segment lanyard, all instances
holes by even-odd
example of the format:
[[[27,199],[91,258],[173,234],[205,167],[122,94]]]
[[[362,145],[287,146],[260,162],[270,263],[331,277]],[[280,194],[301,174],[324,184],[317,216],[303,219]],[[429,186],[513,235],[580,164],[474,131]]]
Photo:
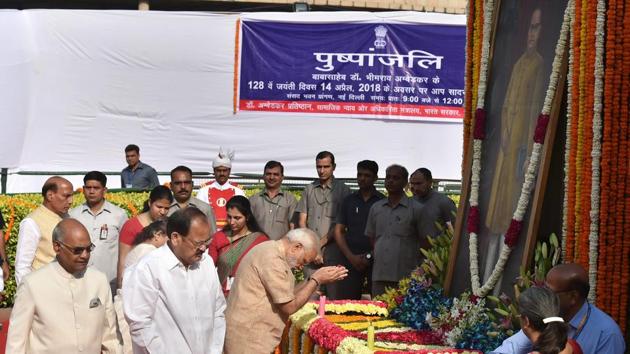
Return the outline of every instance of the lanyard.
[[[588,309],[586,314],[585,314],[580,322],[579,326],[577,328],[575,333],[572,338],[572,339],[577,340],[589,318],[591,313],[591,307],[589,302],[588,305]]]

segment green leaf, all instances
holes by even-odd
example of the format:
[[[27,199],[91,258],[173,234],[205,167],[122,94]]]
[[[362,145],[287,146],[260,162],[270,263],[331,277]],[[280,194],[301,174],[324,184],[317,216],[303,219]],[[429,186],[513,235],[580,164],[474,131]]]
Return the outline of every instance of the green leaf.
[[[504,310],[499,308],[495,308],[494,311],[503,316],[509,316],[509,313],[508,312]]]
[[[555,248],[559,247],[559,242],[557,237],[555,233],[551,233],[549,239],[551,245]]]
[[[498,304],[499,303],[501,303],[501,301],[498,297],[489,295],[490,296],[486,296],[487,299]]]

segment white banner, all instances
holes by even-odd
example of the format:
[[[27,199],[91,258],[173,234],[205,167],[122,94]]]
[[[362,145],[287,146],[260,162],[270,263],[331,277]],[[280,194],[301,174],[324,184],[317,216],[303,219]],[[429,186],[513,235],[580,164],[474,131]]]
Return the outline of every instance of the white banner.
[[[220,146],[236,150],[233,173],[261,173],[265,161],[273,159],[283,162],[286,176],[315,176],[314,155],[321,150],[331,150],[337,157],[337,177],[354,177],[356,163],[363,159],[376,160],[383,169],[391,163],[400,163],[412,170],[421,166],[430,168],[436,178],[460,179],[462,122],[423,122],[350,119],[341,115],[329,115],[324,118],[261,114],[256,112],[233,114],[235,38],[238,15],[177,12],[32,10],[22,11],[0,10],[0,94],[0,166],[16,171],[82,171],[87,170],[120,171],[125,165],[123,148],[133,142],[141,147],[141,160],[161,171],[167,171],[182,163],[197,171],[208,171]],[[380,21],[384,19],[406,23],[441,23],[464,25],[464,16],[407,12],[381,13],[312,13],[294,13],[242,15],[248,18],[317,22]],[[36,191],[41,188],[41,180],[10,175],[8,192]],[[119,187],[119,180],[113,177],[109,187]]]

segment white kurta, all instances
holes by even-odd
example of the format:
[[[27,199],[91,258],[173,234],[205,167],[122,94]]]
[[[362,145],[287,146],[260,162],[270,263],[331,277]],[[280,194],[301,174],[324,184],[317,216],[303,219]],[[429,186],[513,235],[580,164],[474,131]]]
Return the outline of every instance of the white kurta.
[[[116,333],[116,321],[109,284],[104,274],[89,267],[82,277],[76,278],[65,270],[55,261],[26,276],[19,286],[14,306],[11,314],[6,353],[49,353],[53,354],[70,353],[120,353],[121,349]]]
[[[226,304],[219,282],[215,266],[211,258],[205,252],[201,261],[186,269],[173,253],[167,244],[143,257],[136,265],[125,271],[123,286],[124,299],[123,304],[124,312],[131,331],[134,353],[220,354],[222,352],[225,333],[225,321],[224,312]]]

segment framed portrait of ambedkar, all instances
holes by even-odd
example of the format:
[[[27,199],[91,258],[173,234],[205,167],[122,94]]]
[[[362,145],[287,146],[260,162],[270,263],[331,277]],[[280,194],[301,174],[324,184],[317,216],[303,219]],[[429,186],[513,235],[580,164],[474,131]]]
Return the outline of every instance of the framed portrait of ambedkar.
[[[533,145],[533,137],[538,116],[542,109],[555,55],[555,49],[559,36],[567,1],[537,1],[497,0],[491,55],[489,61],[489,72],[485,103],[486,114],[485,133],[481,158],[479,197],[478,266],[482,285],[492,272],[498,259],[505,236],[517,206]],[[536,237],[548,174],[553,143],[548,137],[555,135],[563,89],[562,83],[557,90],[542,158],[530,204],[523,220],[523,227],[505,267],[502,278],[494,289],[496,293],[503,291],[512,294],[513,284]],[[452,293],[458,293],[471,288],[470,279],[469,239],[466,224],[469,209],[468,200],[470,191],[471,163],[465,161],[462,195],[451,255],[450,273],[447,277],[447,289]]]

